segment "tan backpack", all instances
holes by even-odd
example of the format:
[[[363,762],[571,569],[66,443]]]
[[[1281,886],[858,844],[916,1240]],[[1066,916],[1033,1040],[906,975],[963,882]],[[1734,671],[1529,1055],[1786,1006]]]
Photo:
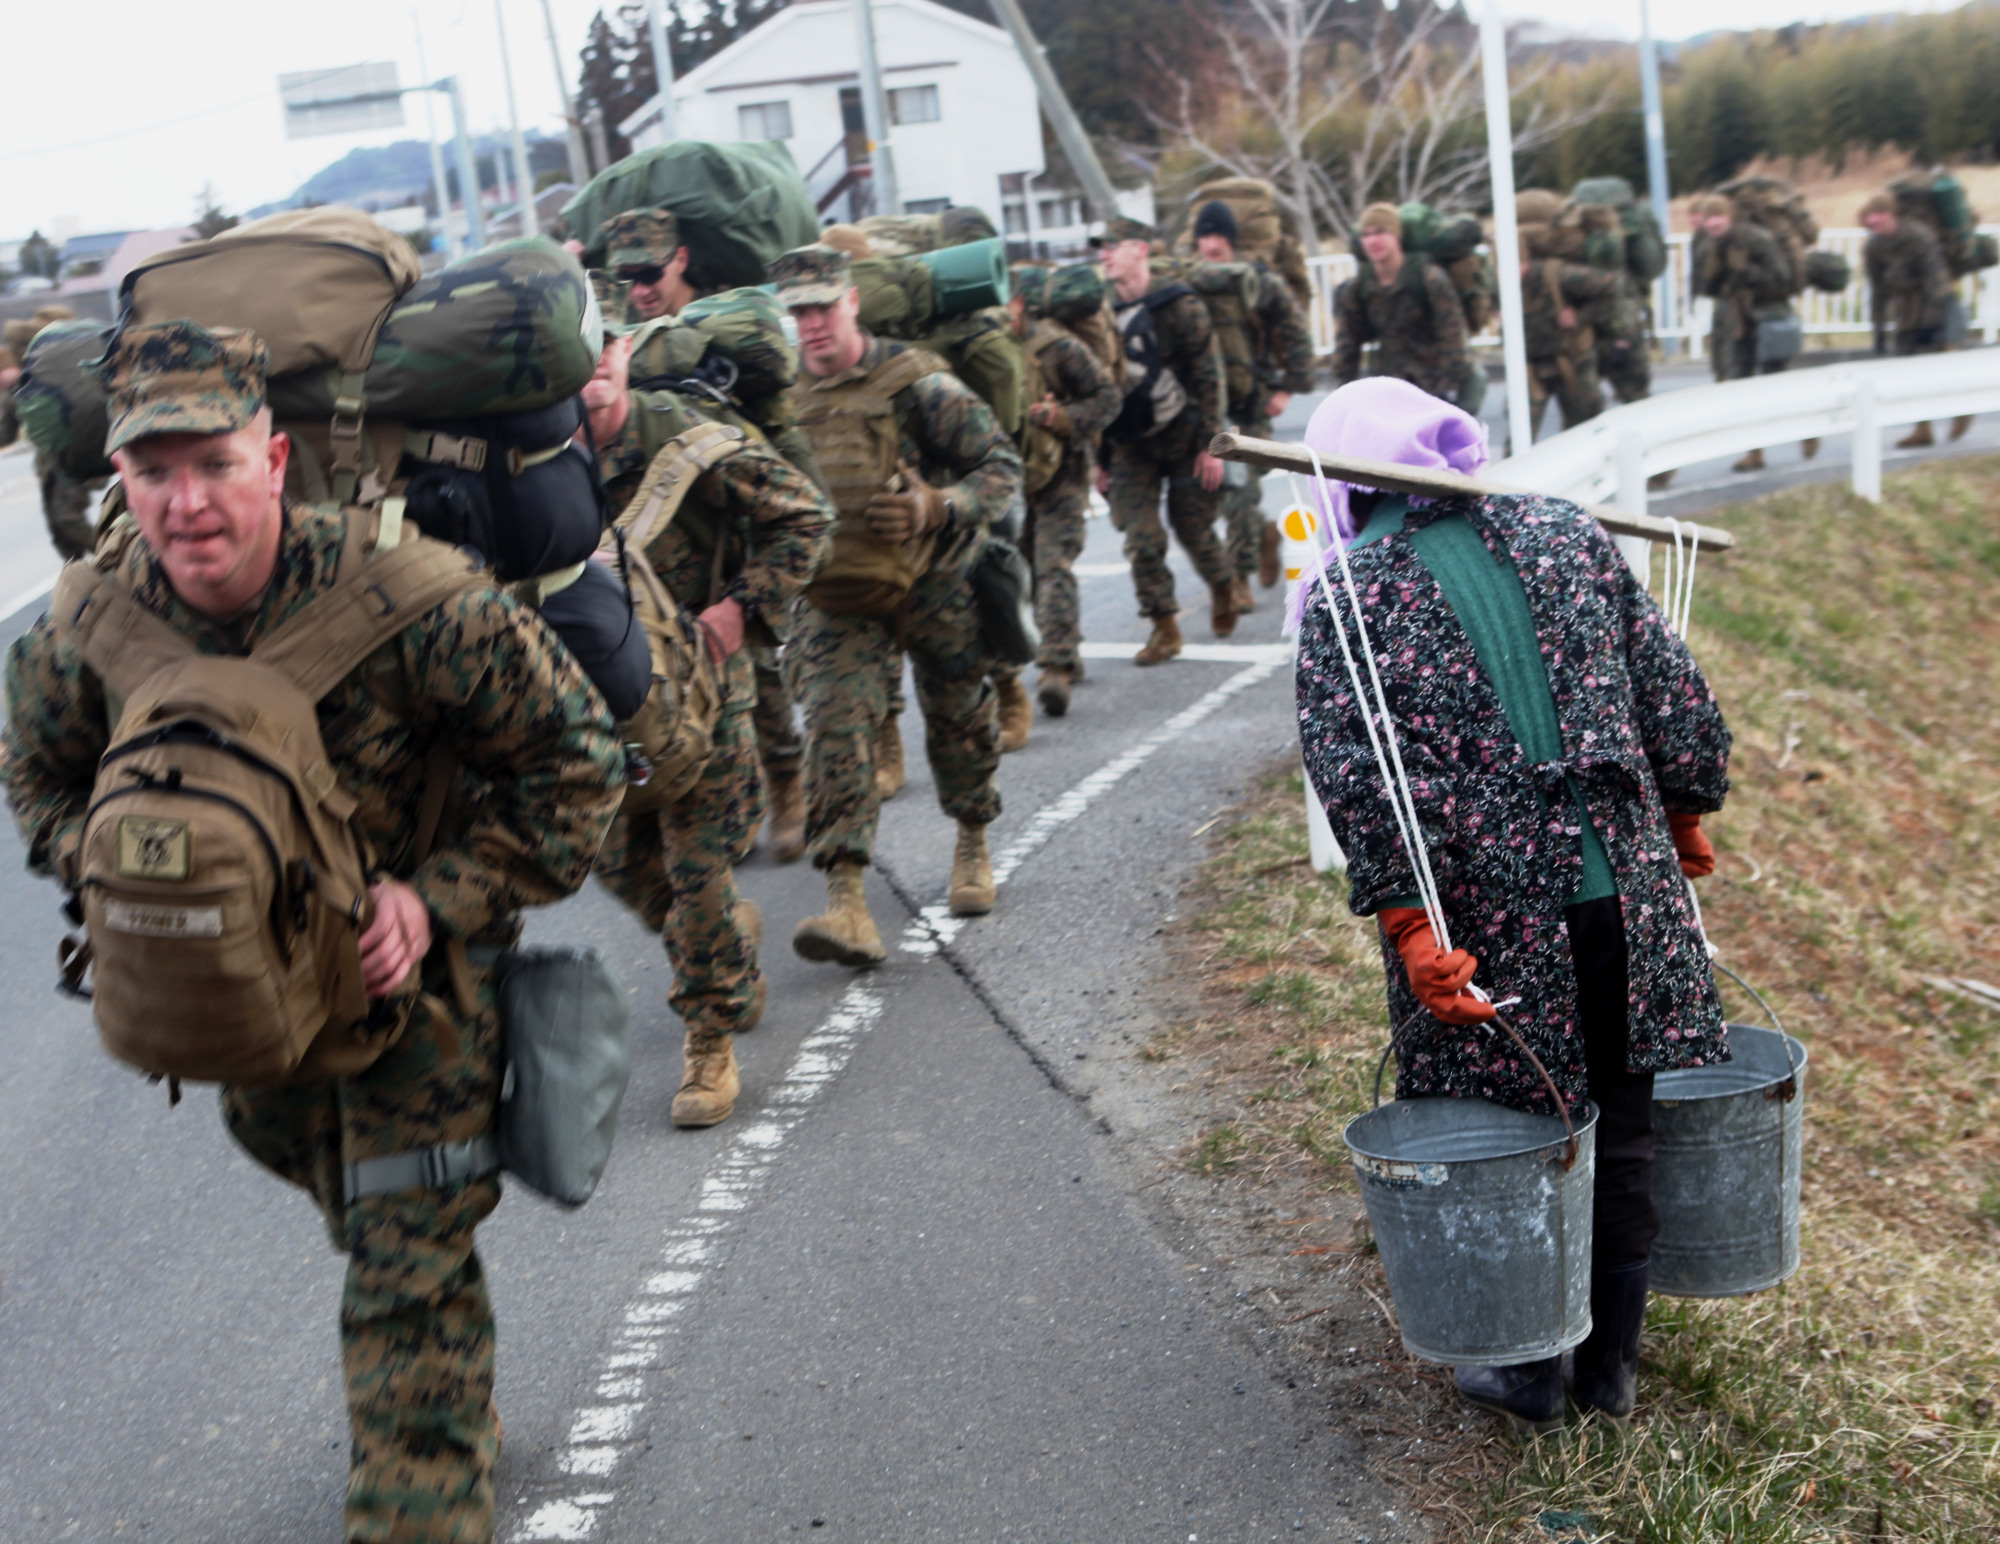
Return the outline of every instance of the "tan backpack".
[[[695,483],[705,471],[747,448],[752,442],[740,427],[704,420],[668,441],[653,457],[642,482],[601,549],[623,572],[637,617],[646,634],[652,662],[653,689],[634,717],[618,725],[630,773],[622,808],[639,813],[667,808],[691,790],[712,753],[714,728],[721,710],[722,688],[700,632],[660,580],[644,554],[649,542],[674,520]],[[718,582],[725,546],[719,531],[713,544]]]
[[[363,987],[357,940],[373,916],[368,885],[375,859],[351,825],[357,802],[340,785],[321,738],[314,704],[374,651],[440,603],[486,582],[466,552],[410,536],[392,508],[377,522],[352,510],[337,582],[256,647],[249,657],[207,655],[134,599],[115,573],[128,541],[107,540],[93,561],[68,564],[52,597],[53,624],[103,682],[113,727],[77,841],[57,857],[58,876],[79,899],[89,940],[65,940],[63,974],[74,990],[91,967],[94,1016],[110,1054],[146,1072],[171,1079],[262,1086],[304,1077],[347,1077],[371,1064],[400,1034],[414,989],[371,1006]],[[419,846],[428,849],[455,764],[447,753],[433,756],[419,820]]]
[[[828,561],[804,592],[810,604],[832,615],[892,615],[934,560],[937,532],[897,543],[873,536],[865,521],[866,504],[878,493],[898,491],[902,485],[901,438],[893,397],[927,375],[951,372],[946,361],[921,349],[905,349],[892,355],[870,373],[845,372],[822,381],[803,376],[794,389],[799,423],[809,436],[837,516]]]

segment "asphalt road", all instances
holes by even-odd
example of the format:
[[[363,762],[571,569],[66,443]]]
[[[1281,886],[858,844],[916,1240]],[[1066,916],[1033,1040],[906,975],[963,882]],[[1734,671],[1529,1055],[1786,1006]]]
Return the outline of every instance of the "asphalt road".
[[[1066,720],[1038,722],[1031,745],[1002,765],[1005,812],[991,833],[1004,884],[993,916],[961,923],[941,913],[952,843],[913,732],[909,788],[886,809],[870,899],[893,954],[865,975],[803,964],[784,941],[822,897],[815,875],[754,859],[740,877],[767,917],[771,1009],[739,1047],[746,1087],[735,1118],[708,1133],[676,1132],[666,1120],[679,1062],[663,952],[597,888],[532,920],[534,937],[596,944],[634,995],[635,1069],[616,1154],[597,1198],[570,1214],[514,1189],[480,1235],[500,1321],[501,1539],[726,1542],[800,1535],[867,1541],[1403,1540],[1426,1534],[1365,1471],[1356,1444],[1229,1313],[1232,1290],[1162,1226],[1139,1150],[1171,1113],[1123,1069],[1151,1026],[1141,989],[1162,964],[1159,932],[1202,849],[1198,835],[1267,756],[1293,743],[1289,676],[1270,598],[1225,647],[1208,647],[1205,594],[1177,555],[1190,657],[1147,672],[1128,663],[1143,634],[1113,531],[1097,520],[1081,565],[1091,672]],[[0,831],[0,1008],[12,1030],[0,1066],[0,1544],[121,1538],[266,1544],[336,1538],[347,1455],[334,1323],[342,1270],[308,1201],[255,1168],[224,1137],[210,1090],[191,1090],[180,1108],[102,1055],[84,1009],[55,997],[56,890],[26,874],[11,823]],[[0,645],[30,625],[53,570],[25,456],[0,457]],[[1684,474],[1676,504],[1764,490],[1715,467]]]

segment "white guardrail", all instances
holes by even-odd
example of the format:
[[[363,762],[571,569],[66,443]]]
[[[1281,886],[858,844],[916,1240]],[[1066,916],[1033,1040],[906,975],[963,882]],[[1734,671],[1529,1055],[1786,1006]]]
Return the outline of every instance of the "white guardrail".
[[[1860,227],[1823,230],[1817,246],[1847,258],[1853,277],[1847,289],[1838,293],[1807,291],[1796,302],[1807,336],[1872,333],[1862,250],[1869,233]],[[1679,234],[1668,237],[1668,265],[1653,287],[1654,336],[1662,341],[1682,343],[1693,358],[1704,357],[1713,301],[1691,295],[1691,236]],[[1356,259],[1346,252],[1308,258],[1308,271],[1313,291],[1310,318],[1316,353],[1327,354],[1333,349],[1333,297],[1338,286],[1356,272]],[[1999,266],[1961,280],[1958,288],[1973,332],[1989,345],[2000,341],[2000,270]],[[1496,331],[1472,339],[1475,346],[1498,347],[1501,342]],[[1986,225],[1980,230],[2000,235],[2000,225]],[[1669,289],[1675,304],[1668,308]]]

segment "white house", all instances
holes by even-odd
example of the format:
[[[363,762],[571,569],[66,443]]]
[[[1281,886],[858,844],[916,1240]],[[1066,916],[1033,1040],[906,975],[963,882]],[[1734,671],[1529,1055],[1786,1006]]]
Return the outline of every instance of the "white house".
[[[928,213],[956,204],[978,205],[999,223],[1005,202],[1019,202],[1021,179],[1041,175],[1045,166],[1037,98],[1031,78],[1006,31],[927,0],[874,0],[876,48],[890,119],[887,128],[903,210]],[[712,141],[779,140],[789,147],[825,220],[852,219],[875,210],[861,103],[856,5],[850,0],[800,0],[687,73],[673,87],[677,136]],[[619,126],[636,150],[664,141],[657,97]],[[1002,179],[1007,177],[1012,198],[1003,198]]]

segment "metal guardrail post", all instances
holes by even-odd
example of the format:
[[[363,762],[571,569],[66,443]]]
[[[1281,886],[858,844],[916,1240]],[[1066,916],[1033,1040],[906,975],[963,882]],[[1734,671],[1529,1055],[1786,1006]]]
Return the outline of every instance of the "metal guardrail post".
[[[1856,381],[1853,398],[1854,432],[1852,455],[1852,478],[1854,493],[1871,502],[1879,502],[1882,492],[1882,430],[1873,381],[1863,376]]]
[[[1617,437],[1616,505],[1628,514],[1643,516],[1647,513],[1648,493],[1644,468],[1645,437],[1636,429],[1625,429]],[[1614,541],[1643,588],[1650,584],[1651,541],[1643,537],[1614,534]]]

